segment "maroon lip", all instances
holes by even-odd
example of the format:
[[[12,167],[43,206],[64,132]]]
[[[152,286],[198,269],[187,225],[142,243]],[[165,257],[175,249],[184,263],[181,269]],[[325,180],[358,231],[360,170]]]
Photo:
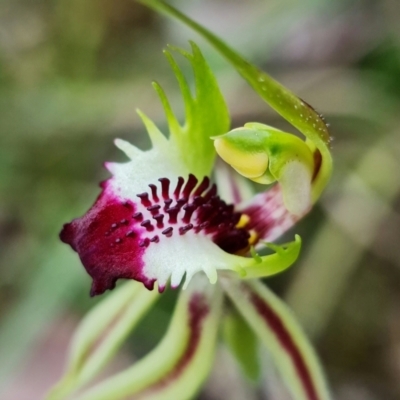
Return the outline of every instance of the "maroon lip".
[[[250,235],[247,229],[236,227],[242,215],[234,210],[234,206],[226,203],[217,195],[217,186],[211,185],[208,176],[199,183],[196,177],[190,174],[186,180],[179,176],[173,189],[169,179],[161,178],[157,184],[149,184],[148,192],[138,193],[136,199],[122,200],[115,195],[108,180],[102,184],[103,190],[95,203],[85,215],[64,226],[60,234],[61,240],[71,246],[79,255],[82,262],[93,281],[91,294],[96,295],[113,288],[118,279],[133,279],[141,282],[149,289],[153,288],[156,279],[150,279],[143,273],[144,267],[143,256],[147,248],[155,246],[175,235],[199,234],[206,236],[224,251],[233,254],[247,248]]]
[[[101,294],[108,289],[113,289],[117,280],[121,278],[128,279],[133,279],[143,282],[148,289],[152,289],[155,281],[147,279],[142,272],[144,266],[142,259],[144,248],[142,244],[142,229],[131,222],[132,216],[135,212],[135,205],[130,202],[122,202],[104,190],[91,208],[83,217],[75,219],[71,223],[65,224],[60,234],[60,239],[71,246],[79,255],[82,262],[93,281],[91,291],[92,296]]]

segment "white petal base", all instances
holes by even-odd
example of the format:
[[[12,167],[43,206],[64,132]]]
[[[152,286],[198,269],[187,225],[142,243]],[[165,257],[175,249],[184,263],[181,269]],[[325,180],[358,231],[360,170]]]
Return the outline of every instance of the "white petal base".
[[[174,235],[170,238],[166,238],[156,245],[150,247],[146,252],[144,258],[145,267],[143,271],[147,278],[152,279],[157,279],[159,288],[164,288],[171,277],[171,287],[177,287],[180,283],[186,272],[186,279],[184,287],[185,289],[194,274],[203,270],[213,285],[217,280],[217,269],[240,269],[240,265],[236,265],[239,258],[223,251],[208,238],[201,235],[189,233],[185,235]]]

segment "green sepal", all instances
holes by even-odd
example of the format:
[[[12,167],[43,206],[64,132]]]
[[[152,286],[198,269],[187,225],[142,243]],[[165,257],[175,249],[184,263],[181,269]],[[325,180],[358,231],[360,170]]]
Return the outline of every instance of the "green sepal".
[[[181,291],[168,329],[162,340],[151,352],[128,368],[104,380],[75,398],[79,400],[123,400],[129,398],[152,400],[169,400],[173,399],[188,400],[195,396],[211,369],[215,353],[215,348],[218,330],[222,309],[222,289],[217,285],[210,285],[207,278],[202,274],[197,274],[191,281],[187,290]]]
[[[252,381],[257,381],[260,376],[260,361],[258,355],[258,341],[254,333],[250,328],[246,321],[242,317],[235,309],[231,309],[228,314],[224,317],[223,324],[223,337],[228,347],[240,366],[244,374]]]
[[[221,135],[229,130],[230,122],[229,112],[214,75],[206,62],[200,50],[195,43],[190,42],[192,53],[186,52],[185,50],[170,46],[164,53],[167,58],[178,81],[184,103],[186,117],[183,125],[179,123],[162,88],[158,83],[154,82],[153,85],[161,100],[169,127],[171,144],[176,146],[188,170],[199,178],[210,174],[215,160],[215,151],[210,137]],[[172,54],[171,51],[178,52],[190,62],[193,70],[195,85],[195,93],[192,94],[188,83]]]
[[[312,346],[293,315],[284,302],[277,297],[272,291],[258,280],[243,281],[225,278],[221,280],[221,284],[232,302],[262,343],[267,349],[271,355],[277,368],[291,393],[293,400],[330,400],[331,398],[320,363]]]
[[[224,56],[261,97],[266,102],[285,119],[306,136],[306,144],[310,144],[310,149],[316,148],[320,154],[321,164],[317,164],[313,181],[311,197],[313,204],[317,201],[330,178],[332,171],[332,159],[329,147],[331,139],[327,126],[322,116],[317,113],[314,108],[298,97],[268,75],[246,60],[215,35],[199,24],[165,2],[157,0],[137,0],[161,13],[180,21],[195,31],[208,41],[214,48]],[[317,160],[319,155],[315,154]]]
[[[116,289],[111,293],[87,314],[78,327],[72,339],[66,371],[60,382],[53,388],[46,398],[48,400],[58,400],[66,398],[70,394],[92,380],[102,370],[115,354],[143,316],[160,296],[157,290],[149,291],[137,282],[130,281]]]

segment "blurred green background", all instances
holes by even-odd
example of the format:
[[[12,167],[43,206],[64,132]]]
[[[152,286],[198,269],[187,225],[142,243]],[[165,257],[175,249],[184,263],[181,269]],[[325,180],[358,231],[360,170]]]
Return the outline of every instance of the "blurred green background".
[[[189,30],[162,18],[131,0],[3,0],[0,4],[0,399],[5,400],[38,400],[61,375],[69,338],[82,315],[100,299],[89,299],[90,281],[75,254],[57,239],[62,224],[85,212],[100,191],[96,183],[108,176],[101,164],[106,160],[124,160],[112,143],[113,138],[122,137],[146,149],[149,145],[134,110],[138,106],[165,128],[163,113],[149,82],[155,78],[166,88],[179,115],[183,116],[178,89],[161,50],[168,43],[188,48],[187,39],[196,40],[216,74],[231,111],[233,127],[254,120],[290,130],[210,47]],[[335,175],[321,202],[294,231],[301,234],[305,243],[301,258],[290,271],[267,282],[288,301],[318,349],[337,400],[400,399],[400,45],[400,3],[395,0],[247,0],[175,0],[173,4],[200,21],[323,113],[332,127]],[[260,389],[240,377],[226,350],[220,348],[212,375],[199,398],[204,399],[285,399],[274,371],[267,370]],[[176,294],[169,292],[145,320],[107,372],[125,367],[155,344],[165,330]],[[189,73],[188,64],[180,63]]]

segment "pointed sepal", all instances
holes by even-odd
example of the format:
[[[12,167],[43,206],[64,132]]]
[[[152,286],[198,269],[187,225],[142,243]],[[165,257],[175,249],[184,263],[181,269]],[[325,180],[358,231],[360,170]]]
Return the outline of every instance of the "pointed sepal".
[[[258,340],[253,331],[248,324],[238,312],[233,307],[225,316],[223,322],[223,337],[225,342],[240,366],[245,375],[252,381],[257,381],[260,376],[261,370],[258,349]]]
[[[294,400],[327,400],[331,399],[320,364],[313,348],[292,314],[285,304],[263,284],[255,280],[244,282],[224,278],[221,282],[230,299],[261,341],[270,352]]]
[[[62,379],[52,390],[46,399],[51,400],[63,399],[93,379],[105,366],[111,359],[144,315],[159,297],[158,291],[147,291],[140,283],[130,281],[118,288],[91,310],[82,321],[73,336],[70,348],[66,371]]]
[[[198,275],[192,281],[187,290],[181,292],[169,328],[163,339],[155,349],[131,367],[103,381],[77,398],[79,400],[120,400],[130,398],[151,400],[190,399],[194,396],[210,371],[214,357],[217,334],[222,304],[222,293],[219,286],[211,286],[203,275]]]

